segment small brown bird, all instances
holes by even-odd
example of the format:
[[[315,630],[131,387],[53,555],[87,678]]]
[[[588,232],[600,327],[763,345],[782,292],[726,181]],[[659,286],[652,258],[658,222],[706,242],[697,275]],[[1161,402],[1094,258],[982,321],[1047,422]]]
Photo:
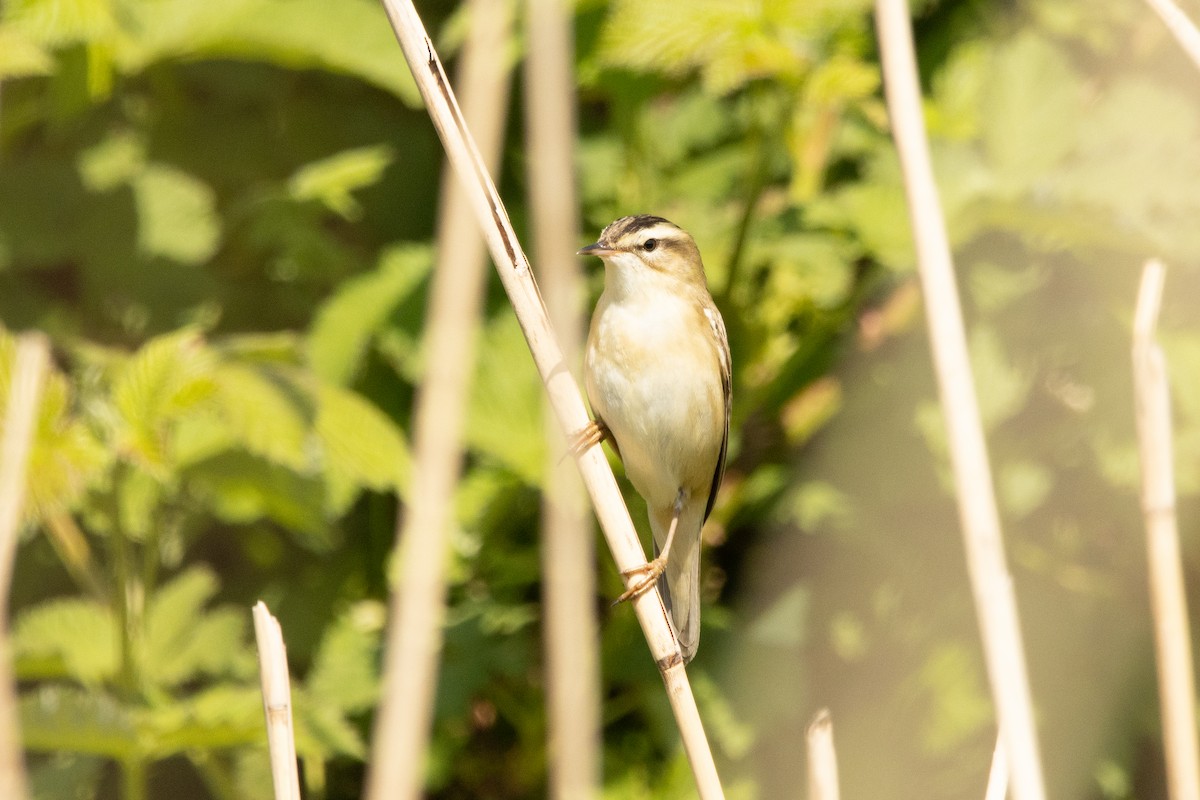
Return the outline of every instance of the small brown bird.
[[[585,355],[585,383],[595,419],[579,436],[578,445],[584,449],[608,437],[622,460],[628,478],[646,502],[657,558],[635,571],[643,577],[618,599],[625,600],[647,591],[657,581],[675,627],[683,659],[690,661],[697,650],[700,628],[699,574],[701,529],[711,510],[723,475],[727,449],[731,404],[731,359],[724,322],[709,293],[699,249],[689,234],[660,216],[641,215],[619,218],[604,229],[598,241],[578,253],[599,256],[605,263],[605,287],[593,314]]]

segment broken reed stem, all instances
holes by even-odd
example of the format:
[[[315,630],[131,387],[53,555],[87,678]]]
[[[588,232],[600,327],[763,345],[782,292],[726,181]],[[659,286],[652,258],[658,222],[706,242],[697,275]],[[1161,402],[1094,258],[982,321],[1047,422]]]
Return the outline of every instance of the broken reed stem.
[[[998,735],[989,772],[985,796],[985,800],[1005,800],[1008,790],[1009,768],[1002,735]]]
[[[1146,529],[1149,577],[1168,790],[1170,800],[1200,800],[1200,782],[1190,633],[1175,509],[1175,494],[1169,388],[1163,354],[1155,339],[1165,273],[1164,264],[1150,259],[1143,268],[1134,321],[1132,350],[1136,423],[1142,478],[1141,499]]]
[[[836,751],[834,745],[832,719],[828,709],[820,709],[807,727],[806,737],[808,768],[808,787],[807,800],[839,800],[840,794],[837,765]]]
[[[1181,8],[1171,0],[1146,0],[1147,4],[1157,13],[1176,40],[1196,66],[1200,68],[1200,31]]]
[[[525,336],[562,430],[569,436],[582,429],[589,420],[582,397],[555,338],[530,267],[494,185],[465,124],[432,43],[410,0],[383,0],[389,19],[449,158],[468,193],[503,284]],[[660,672],[702,800],[724,796],[674,634],[657,591],[648,591],[631,602]],[[576,457],[583,479],[618,569],[624,572],[646,563],[645,555],[612,472],[600,447],[594,447]]]
[[[901,164],[917,254],[926,313],[970,577],[994,703],[1012,771],[1012,785],[1014,800],[1044,800],[1045,791],[1015,598],[1006,562],[986,447],[968,355],[952,260],[926,139],[908,6],[904,0],[876,0],[876,25],[879,37],[889,115]]]
[[[486,254],[468,198],[449,168],[443,171],[437,237],[437,259],[432,279],[425,334],[427,369],[418,394],[414,417],[414,447],[411,488],[406,514],[398,524],[394,566],[399,571],[391,593],[381,704],[376,717],[365,796],[374,800],[414,800],[422,795],[445,613],[446,571],[455,492],[462,468],[462,430],[486,279]],[[499,162],[511,80],[505,53],[512,19],[509,0],[471,0],[469,35],[462,52],[459,79],[466,109],[491,169]]]
[[[572,800],[599,797],[601,724],[594,539],[583,490],[576,469],[560,457],[568,446],[548,407],[544,416],[547,441],[552,443],[547,458],[542,520],[542,562],[549,796],[555,800]],[[527,152],[536,155],[528,160],[530,204],[535,260],[554,329],[570,364],[578,364],[583,344],[582,308],[586,294],[578,257],[578,209],[573,148],[576,137],[574,107],[572,7],[564,0],[525,0],[527,47],[525,69]]]
[[[285,647],[280,624],[261,600],[251,609],[259,658],[261,685],[275,800],[300,800],[300,792],[294,736],[289,672]]]
[[[43,335],[34,333],[17,337],[9,391],[0,444],[0,797],[24,800],[28,794],[19,723],[19,708],[12,662],[12,650],[8,632],[9,596],[27,485],[27,468],[35,437],[40,399],[50,360],[49,343]]]

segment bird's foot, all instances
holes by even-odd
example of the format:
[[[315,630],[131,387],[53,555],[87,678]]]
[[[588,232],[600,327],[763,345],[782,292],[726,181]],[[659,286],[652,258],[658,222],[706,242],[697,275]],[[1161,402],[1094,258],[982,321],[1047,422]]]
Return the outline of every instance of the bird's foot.
[[[631,578],[638,575],[642,576],[614,601],[613,605],[641,596],[655,586],[658,580],[664,572],[667,563],[666,552],[651,561],[629,570],[624,571],[622,575],[626,578]]]
[[[575,434],[569,444],[569,450],[571,454],[577,457],[581,455],[589,449],[607,439],[611,439],[611,432],[605,423],[598,418],[592,420],[583,428]]]

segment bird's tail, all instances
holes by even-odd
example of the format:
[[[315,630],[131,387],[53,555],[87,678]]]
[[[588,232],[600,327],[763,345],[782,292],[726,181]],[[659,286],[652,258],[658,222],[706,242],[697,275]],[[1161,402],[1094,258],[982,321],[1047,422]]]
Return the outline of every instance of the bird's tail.
[[[663,576],[659,580],[658,587],[675,627],[682,656],[685,662],[690,662],[697,651],[700,634],[700,563],[702,514],[703,508],[693,509],[686,508],[679,522]],[[669,511],[664,517],[652,515],[656,556],[665,540],[671,517]]]

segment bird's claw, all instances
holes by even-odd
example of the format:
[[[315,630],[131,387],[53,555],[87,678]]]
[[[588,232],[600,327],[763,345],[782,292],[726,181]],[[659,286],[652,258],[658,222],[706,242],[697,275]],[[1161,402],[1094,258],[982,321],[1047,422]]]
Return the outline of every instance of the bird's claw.
[[[632,585],[613,602],[614,606],[620,603],[640,596],[654,587],[665,570],[666,560],[662,555],[651,561],[622,572],[623,577],[630,578],[636,575],[644,576]]]
[[[569,444],[569,450],[572,455],[578,457],[592,447],[611,437],[610,431],[603,421],[595,419],[590,421],[586,426],[576,433]]]

